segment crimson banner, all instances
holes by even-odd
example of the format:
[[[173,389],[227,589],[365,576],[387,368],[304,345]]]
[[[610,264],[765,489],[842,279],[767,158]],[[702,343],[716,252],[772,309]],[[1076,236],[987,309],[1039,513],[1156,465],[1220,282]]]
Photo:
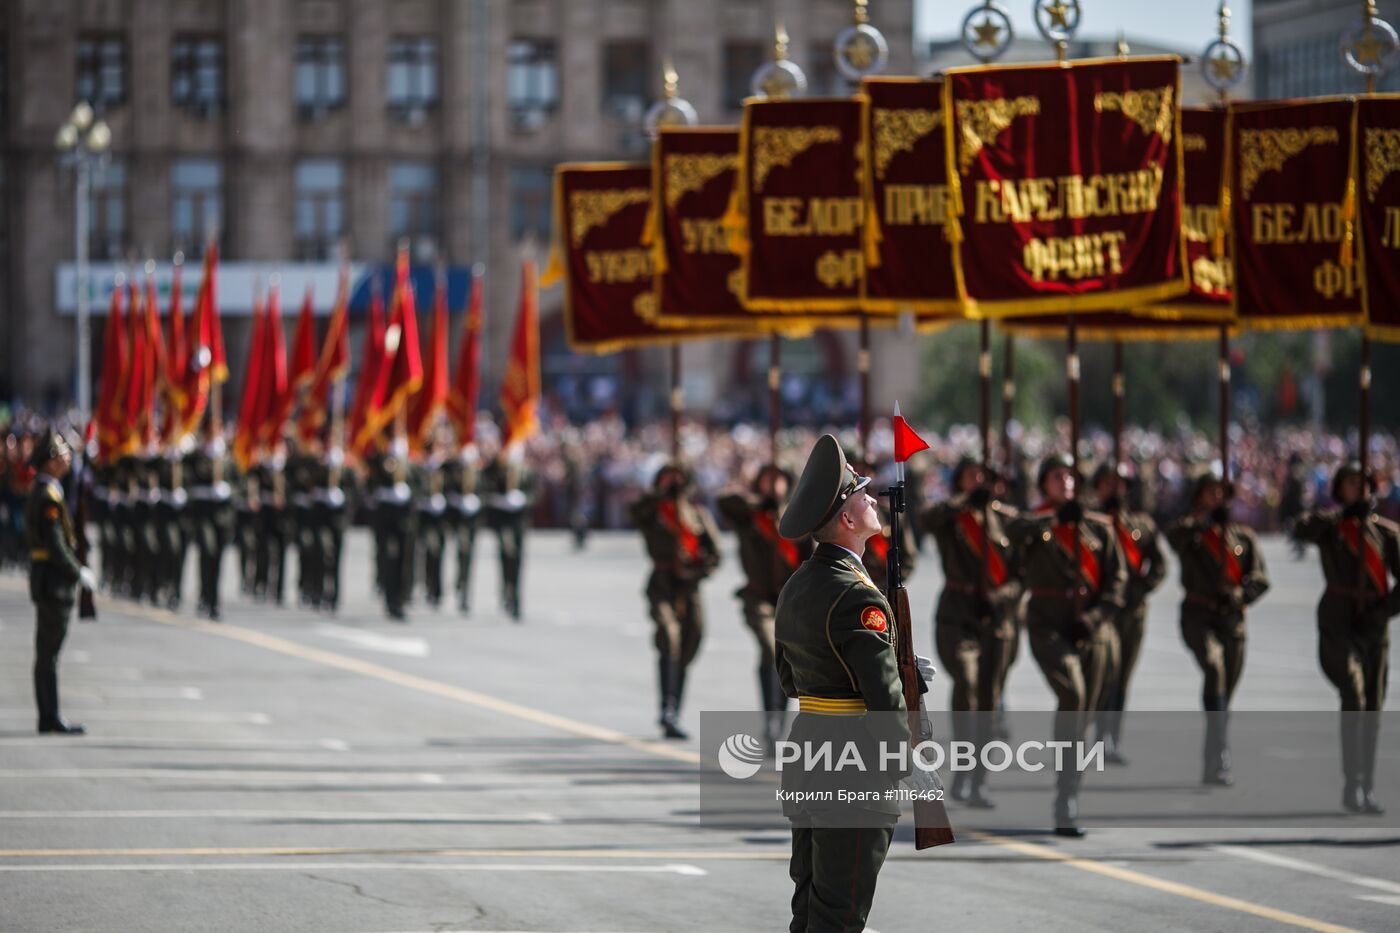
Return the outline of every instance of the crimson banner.
[[[1159,316],[1185,316],[1198,320],[1231,318],[1232,312],[1232,267],[1229,260],[1227,225],[1221,225],[1221,196],[1226,154],[1226,111],[1222,109],[1182,109],[1181,114],[1181,138],[1184,175],[1182,222],[1185,238],[1185,263],[1191,290],[1181,297],[1142,308],[1141,312]]]
[[[952,249],[945,230],[948,196],[942,82],[938,79],[896,78],[866,78],[862,86],[868,101],[866,135],[868,149],[865,164],[867,190],[866,237],[866,310],[887,312],[908,310],[962,316],[954,276]]]
[[[1357,137],[1360,185],[1357,196],[1365,285],[1364,298],[1368,333],[1374,338],[1400,342],[1400,94],[1359,99],[1358,104]]]
[[[951,220],[958,291],[968,315],[978,317],[1102,310],[1135,306],[1184,294],[1189,287],[1182,259],[1179,57],[1166,56],[1036,65],[985,66],[951,69],[944,76],[944,110],[948,115],[945,151],[956,214]]]
[[[1286,329],[1352,325],[1362,320],[1361,276],[1354,260],[1347,213],[1354,208],[1347,189],[1354,186],[1351,145],[1355,105],[1351,98],[1313,101],[1231,104],[1228,118],[1230,214],[1236,315],[1243,326],[1256,329]]]
[[[861,309],[864,290],[862,247],[864,202],[862,179],[864,98],[777,101],[751,100],[745,103],[741,132],[739,178],[725,223],[742,258],[743,302],[748,310],[810,316],[815,324],[824,312],[853,312]]]
[[[554,243],[549,266],[540,282],[546,286],[562,278],[566,327],[570,347],[576,350],[602,353],[640,344],[675,341],[677,335],[645,319],[655,300],[652,251],[642,243],[651,199],[651,166],[644,164],[610,163],[572,163],[558,166],[555,175]]]

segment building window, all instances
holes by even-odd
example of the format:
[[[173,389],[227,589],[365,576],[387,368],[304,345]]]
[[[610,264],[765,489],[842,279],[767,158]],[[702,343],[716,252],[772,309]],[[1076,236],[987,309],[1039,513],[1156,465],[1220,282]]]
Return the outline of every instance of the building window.
[[[314,122],[325,117],[328,112],[343,105],[346,97],[346,82],[344,44],[338,36],[303,36],[298,39],[295,64],[295,95],[300,118],[305,122]]]
[[[224,93],[223,45],[218,38],[206,36],[180,36],[172,44],[171,89],[173,106],[183,109],[192,116],[203,118],[218,112],[223,107]]]
[[[529,130],[538,128],[559,105],[558,69],[555,43],[550,41],[530,39],[518,39],[511,42],[507,51],[507,91],[508,105],[516,129]]]
[[[723,87],[724,97],[723,104],[728,111],[742,111],[743,100],[751,95],[751,83],[754,72],[768,60],[768,47],[759,42],[733,42],[725,44],[724,53],[724,82]]]
[[[426,110],[438,103],[438,54],[437,39],[429,37],[400,38],[390,40],[388,51],[386,101],[392,115],[405,122],[418,122],[425,116]]]
[[[415,255],[424,247],[435,247],[438,231],[438,171],[432,163],[420,161],[400,161],[390,165],[390,231],[394,245],[404,238],[412,239]]]
[[[122,105],[126,98],[126,44],[124,38],[117,36],[88,35],[78,39],[76,58],[77,72],[75,88],[77,101],[87,101],[98,113]]]
[[[641,122],[649,96],[651,75],[648,63],[649,48],[646,42],[612,42],[603,47],[603,78],[602,105],[605,114],[631,122]]]
[[[294,174],[295,194],[295,232],[299,256],[304,261],[326,260],[331,258],[344,229],[344,171],[340,161],[333,159],[304,159],[296,165]]]
[[[127,193],[125,164],[119,160],[110,160],[92,172],[89,203],[89,254],[91,259],[98,261],[123,259],[126,251],[127,233]]]
[[[187,257],[202,257],[205,242],[211,237],[217,238],[221,235],[222,215],[222,168],[218,160],[192,158],[176,160],[172,169],[172,229],[173,249],[184,251]]]
[[[511,213],[511,234],[513,241],[518,242],[531,235],[542,240],[548,237],[550,230],[553,169],[548,166],[512,167],[509,178]]]

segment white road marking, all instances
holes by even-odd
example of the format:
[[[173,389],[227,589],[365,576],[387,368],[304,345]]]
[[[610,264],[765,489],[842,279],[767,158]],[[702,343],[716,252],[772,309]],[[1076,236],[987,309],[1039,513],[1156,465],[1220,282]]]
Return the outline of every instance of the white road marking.
[[[396,812],[268,810],[203,809],[199,810],[76,810],[46,811],[0,810],[0,819],[8,820],[101,819],[291,819],[332,820],[348,822],[412,821],[437,821],[499,823],[559,823],[559,818],[551,814],[539,812],[511,813],[472,813],[421,811]]]
[[[104,734],[66,740],[58,736],[35,736],[0,737],[0,747],[52,746],[58,743],[72,749],[109,750],[111,746],[154,747],[192,751],[231,748],[250,751],[324,750],[341,752],[350,750],[350,744],[342,739],[225,738],[200,738],[178,739],[164,735],[147,737],[129,736],[108,736]]]
[[[1361,895],[1356,899],[1393,906],[1400,906],[1400,895]]]
[[[426,657],[430,654],[428,642],[424,638],[413,637],[391,636],[328,623],[321,623],[314,629],[315,633],[327,637],[337,639],[359,648],[388,654],[411,657]]]
[[[100,709],[96,710],[73,710],[71,718],[99,722],[150,722],[218,724],[242,723],[267,726],[272,720],[270,714],[259,712],[217,712],[142,710],[122,710]],[[0,720],[17,720],[32,721],[34,717],[33,709],[0,709]]]
[[[1390,895],[1400,896],[1400,883],[1370,876],[1362,875],[1304,860],[1247,847],[1224,845],[1211,847],[1216,851],[1236,857],[1278,867],[1290,869],[1355,885],[1383,891]]]
[[[442,784],[445,780],[443,775],[429,772],[327,772],[263,769],[247,770],[210,770],[194,768],[104,768],[74,769],[0,769],[0,779],[175,779],[191,781],[307,781],[320,783],[391,784],[410,782],[425,784]]]
[[[203,691],[197,687],[187,686],[172,686],[148,684],[130,687],[120,686],[97,686],[93,685],[72,689],[64,688],[63,695],[64,700],[79,698],[101,700],[204,700]],[[31,699],[33,694],[7,693],[0,695],[0,701],[16,702]]]
[[[289,859],[285,861],[255,863],[165,863],[119,864],[100,863],[0,865],[0,872],[102,872],[277,871],[442,871],[580,873],[636,873],[669,874],[692,877],[708,875],[707,871],[697,866],[685,864],[649,865],[613,865],[481,863],[308,862]]]

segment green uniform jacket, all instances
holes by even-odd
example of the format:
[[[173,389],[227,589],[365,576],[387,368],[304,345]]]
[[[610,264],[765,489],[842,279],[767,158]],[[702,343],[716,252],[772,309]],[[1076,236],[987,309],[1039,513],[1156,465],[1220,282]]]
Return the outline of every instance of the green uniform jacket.
[[[922,527],[933,536],[938,548],[946,582],[935,615],[936,621],[972,625],[979,624],[978,597],[984,587],[996,624],[1014,626],[1013,617],[1023,591],[1011,542],[1004,528],[1007,522],[1015,519],[1018,513],[1013,507],[995,501],[988,505],[987,516],[993,550],[1005,569],[1004,581],[997,587],[989,576],[984,580],[984,559],[979,548],[974,551],[975,538],[968,532],[966,514],[976,525],[977,533],[981,532],[982,510],[969,506],[966,494],[961,494],[929,507],[921,516]]]
[[[1099,580],[1097,588],[1073,565],[1073,547],[1065,547],[1058,536],[1060,527],[1053,511],[1043,509],[1019,514],[1007,523],[1009,537],[1021,556],[1023,582],[1030,595],[1027,620],[1029,625],[1046,625],[1061,629],[1073,622],[1074,589],[1082,584],[1084,591],[1079,601],[1081,620],[1092,628],[1111,618],[1124,606],[1127,572],[1108,516],[1088,511],[1079,523],[1079,537],[1086,557],[1097,563]]]
[[[712,573],[720,561],[719,535],[713,519],[707,509],[683,496],[672,500],[666,500],[655,494],[646,494],[632,504],[628,512],[634,525],[642,534],[647,553],[654,565],[653,576],[670,582],[695,583]],[[698,554],[693,556],[686,554],[679,531],[661,516],[662,501],[675,501],[677,521],[698,538]]]
[[[31,555],[30,576],[30,593],[33,602],[75,603],[82,564],[76,556],[76,535],[59,482],[49,477],[42,477],[34,482],[26,504],[25,525],[27,540]]]
[[[1295,523],[1294,534],[1299,540],[1316,544],[1320,552],[1328,591],[1319,615],[1335,616],[1324,621],[1349,626],[1358,607],[1364,607],[1368,623],[1383,627],[1386,621],[1400,613],[1400,591],[1389,578],[1400,579],[1400,526],[1373,514],[1360,523],[1358,519],[1344,517],[1339,509],[1304,512]],[[1354,529],[1362,524],[1368,545],[1379,559],[1379,580],[1368,570],[1363,576],[1356,551],[1342,531],[1343,526]]]
[[[775,612],[776,666],[784,692],[791,697],[805,696],[832,699],[861,699],[869,712],[906,712],[894,645],[894,616],[884,595],[872,584],[856,556],[837,545],[822,543],[784,585]],[[862,723],[863,737],[893,744],[908,741],[906,716],[883,716],[875,719],[838,717],[842,723]],[[830,717],[801,713],[789,739],[799,742],[804,718],[810,717],[818,731]],[[871,784],[892,788],[903,775],[891,769],[883,774],[871,773]],[[863,809],[898,814],[897,802],[862,804]],[[784,770],[784,789],[793,789],[801,781],[790,782]],[[876,762],[867,760],[873,773]]]
[[[1124,510],[1118,517],[1117,528],[1128,576],[1127,587],[1125,593],[1125,607],[1132,611],[1144,605],[1149,595],[1163,583],[1167,574],[1167,563],[1161,545],[1161,536],[1154,520],[1145,513]],[[1125,539],[1137,550],[1138,560],[1135,567],[1130,557],[1128,544]]]
[[[778,535],[779,508],[774,504],[761,502],[755,495],[736,493],[720,497],[717,504],[720,512],[734,527],[738,539],[740,561],[746,577],[746,585],[736,595],[774,604],[783,586],[795,570],[812,553],[813,547],[809,536],[795,542],[787,542]],[[790,563],[780,544],[790,545],[797,564]]]
[[[1181,518],[1169,527],[1166,533],[1169,544],[1177,554],[1181,565],[1181,582],[1186,594],[1182,607],[1237,620],[1243,619],[1243,608],[1254,603],[1270,588],[1269,577],[1255,535],[1250,529],[1232,522],[1225,527],[1225,542],[1241,577],[1236,584],[1210,542],[1217,527],[1208,516],[1193,515]]]

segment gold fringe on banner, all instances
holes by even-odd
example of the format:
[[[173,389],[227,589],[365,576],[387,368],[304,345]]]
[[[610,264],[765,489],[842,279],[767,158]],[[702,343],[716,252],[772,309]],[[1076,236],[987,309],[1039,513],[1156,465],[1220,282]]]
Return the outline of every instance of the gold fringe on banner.
[[[1223,162],[1216,228],[1212,245],[1213,257],[1218,261],[1225,258],[1227,250],[1227,231],[1230,225],[1232,208],[1231,197],[1233,146],[1232,140],[1234,128],[1233,109],[1227,107],[1224,135]]]
[[[1359,107],[1353,102],[1351,120],[1351,149],[1348,160],[1348,174],[1345,193],[1341,206],[1341,215],[1343,223],[1343,235],[1340,250],[1339,263],[1341,268],[1351,270],[1355,264],[1356,251],[1357,185],[1358,134]],[[1364,296],[1365,288],[1363,281],[1362,290]]]

